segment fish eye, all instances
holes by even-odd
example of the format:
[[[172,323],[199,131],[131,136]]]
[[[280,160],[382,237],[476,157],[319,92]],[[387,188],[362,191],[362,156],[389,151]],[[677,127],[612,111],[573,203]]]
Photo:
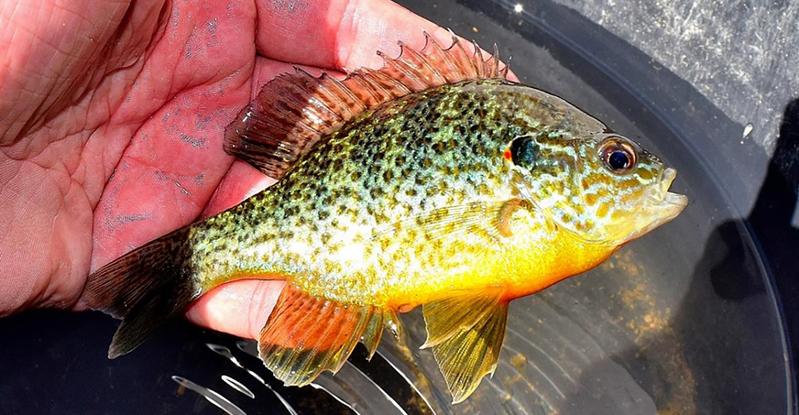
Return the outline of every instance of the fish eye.
[[[637,154],[634,145],[626,139],[616,136],[611,136],[601,142],[599,148],[599,152],[605,166],[608,170],[615,174],[625,174],[631,172],[635,165],[637,160]]]
[[[527,136],[521,136],[513,139],[510,144],[509,149],[511,161],[515,164],[530,169],[532,169],[535,165],[537,153],[537,146],[531,137]]]

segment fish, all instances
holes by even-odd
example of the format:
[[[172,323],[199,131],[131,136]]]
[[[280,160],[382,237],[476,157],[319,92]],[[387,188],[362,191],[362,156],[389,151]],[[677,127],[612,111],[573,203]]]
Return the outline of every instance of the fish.
[[[400,330],[399,314],[421,307],[428,337],[422,347],[431,351],[455,403],[464,401],[497,366],[511,300],[529,295],[597,266],[621,246],[674,219],[687,205],[687,197],[669,191],[677,172],[633,140],[613,131],[599,120],[553,94],[511,80],[496,51],[492,55],[455,37],[447,48],[425,33],[426,45],[418,50],[399,43],[401,51],[396,59],[379,52],[385,61],[381,69],[358,69],[341,79],[325,74],[315,77],[300,69],[278,76],[266,85],[225,130],[224,150],[278,180],[275,184],[226,211],[171,232],[120,257],[89,276],[85,293],[89,305],[122,320],[109,349],[110,359],[131,352],[168,319],[182,315],[191,303],[222,284],[241,279],[285,280],[285,286],[257,340],[260,359],[285,385],[306,386],[324,371],[337,372],[359,342],[365,346],[371,359],[385,329]]]

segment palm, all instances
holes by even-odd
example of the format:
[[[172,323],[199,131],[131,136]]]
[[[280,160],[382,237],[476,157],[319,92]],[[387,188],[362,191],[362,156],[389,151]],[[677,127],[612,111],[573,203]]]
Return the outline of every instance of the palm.
[[[51,5],[50,16],[26,2],[0,9],[0,27],[13,27],[0,35],[0,46],[12,64],[0,65],[0,230],[0,266],[4,274],[0,282],[0,315],[31,306],[81,307],[79,300],[88,273],[125,252],[171,230],[187,224],[203,213],[212,213],[236,203],[255,188],[263,187],[265,179],[257,172],[222,152],[223,128],[250,99],[255,88],[291,66],[287,62],[342,70],[377,63],[373,52],[378,49],[393,51],[396,39],[420,42],[422,29],[433,32],[436,27],[389,3],[329,1],[307,6],[276,3],[268,7],[247,1],[171,4],[156,0],[120,4],[89,2],[83,9],[65,10]],[[260,328],[270,298],[275,297],[274,283],[241,283],[229,293],[201,303],[193,319],[233,333],[247,335]],[[254,299],[242,305],[229,305],[230,295]],[[244,319],[236,307],[252,306]],[[225,321],[226,312],[246,321]]]

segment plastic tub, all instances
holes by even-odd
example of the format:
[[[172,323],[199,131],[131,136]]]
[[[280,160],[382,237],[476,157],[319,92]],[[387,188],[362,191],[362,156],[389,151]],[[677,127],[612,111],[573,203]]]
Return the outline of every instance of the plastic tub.
[[[430,354],[416,349],[425,334],[418,313],[407,316],[406,349],[394,342],[386,343],[372,362],[366,362],[360,348],[338,376],[320,378],[316,388],[283,388],[252,354],[252,344],[177,322],[127,357],[107,362],[104,351],[117,323],[97,313],[77,314],[39,311],[0,320],[0,410],[11,413],[218,413],[221,407],[229,413],[484,413],[637,414],[658,413],[781,414],[794,412],[794,374],[786,325],[796,321],[796,306],[781,307],[779,292],[789,299],[798,292],[796,282],[799,231],[791,225],[797,197],[799,104],[787,107],[781,124],[768,120],[749,120],[769,134],[768,127],[781,128],[778,140],[751,140],[752,127],[731,120],[714,102],[714,91],[703,93],[643,52],[573,9],[548,1],[521,4],[506,1],[428,2],[418,0],[402,2],[413,10],[487,46],[498,42],[502,56],[512,55],[512,67],[522,81],[561,96],[609,124],[612,129],[641,141],[679,170],[675,191],[687,194],[692,203],[676,221],[627,246],[600,268],[512,304],[504,349],[496,375],[483,382],[474,396],[453,409]],[[595,3],[578,4],[585,15],[602,16]],[[764,147],[775,155],[771,162]]]

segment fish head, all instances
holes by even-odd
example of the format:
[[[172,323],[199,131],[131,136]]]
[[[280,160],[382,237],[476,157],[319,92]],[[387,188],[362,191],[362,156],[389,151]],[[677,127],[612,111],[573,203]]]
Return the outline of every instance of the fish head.
[[[636,142],[615,133],[594,134],[587,138],[574,138],[565,134],[549,132],[517,137],[510,142],[505,153],[511,165],[514,190],[520,197],[539,209],[558,226],[587,241],[615,245],[619,245],[636,238],[675,218],[687,205],[687,197],[668,191],[676,176],[676,170],[666,166],[660,158],[644,149]]]

